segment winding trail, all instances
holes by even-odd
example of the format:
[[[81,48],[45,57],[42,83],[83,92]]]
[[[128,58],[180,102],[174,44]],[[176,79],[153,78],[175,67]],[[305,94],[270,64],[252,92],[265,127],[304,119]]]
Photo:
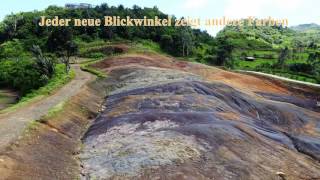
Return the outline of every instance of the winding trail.
[[[55,93],[51,95],[33,103],[27,105],[20,108],[15,111],[4,114],[0,114],[0,132],[1,136],[0,141],[0,151],[1,151],[20,137],[22,133],[27,126],[32,120],[36,120],[47,114],[49,110],[57,105],[62,102],[66,101],[71,97],[75,95],[80,91],[81,87],[94,78],[94,76],[89,73],[85,72],[80,69],[80,65],[73,65],[72,67],[75,71],[76,75],[74,79],[70,82],[64,86]]]

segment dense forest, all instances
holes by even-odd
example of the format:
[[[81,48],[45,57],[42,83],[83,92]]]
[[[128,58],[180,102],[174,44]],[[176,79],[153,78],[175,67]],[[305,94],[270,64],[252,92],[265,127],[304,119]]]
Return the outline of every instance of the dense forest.
[[[101,41],[117,41],[128,40],[132,42],[140,40],[149,40],[158,44],[162,51],[173,56],[181,56],[187,59],[204,63],[238,69],[244,69],[265,71],[276,68],[278,73],[286,74],[296,72],[306,80],[316,82],[320,80],[320,72],[319,29],[315,28],[312,32],[300,28],[299,30],[280,27],[225,27],[216,37],[212,37],[206,32],[186,26],[178,27],[173,26],[163,27],[107,27],[103,26],[97,27],[42,27],[38,25],[41,15],[51,19],[55,16],[62,18],[104,18],[104,16],[115,16],[137,18],[158,16],[160,18],[167,18],[167,14],[162,13],[157,7],[149,8],[142,8],[138,6],[127,8],[121,5],[117,7],[103,4],[92,8],[80,9],[70,9],[62,7],[50,6],[43,11],[23,12],[6,16],[0,24],[0,84],[14,88],[25,94],[46,84],[61,70],[57,71],[57,64],[64,63],[68,66],[69,57],[79,54],[79,44]],[[257,59],[250,63],[244,59],[250,55]]]

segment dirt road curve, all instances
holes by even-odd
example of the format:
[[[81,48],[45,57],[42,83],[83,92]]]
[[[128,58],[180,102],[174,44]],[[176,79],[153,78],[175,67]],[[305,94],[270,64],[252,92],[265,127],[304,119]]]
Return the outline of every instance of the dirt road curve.
[[[0,114],[0,132],[1,136],[0,141],[0,152],[7,146],[11,143],[15,141],[19,137],[30,121],[39,119],[43,116],[47,114],[50,109],[62,102],[68,99],[78,93],[83,85],[92,80],[94,76],[88,73],[81,70],[79,65],[74,65],[73,68],[76,73],[76,77],[70,82],[59,90],[54,94],[41,100],[24,107],[22,107],[15,111],[5,114]]]

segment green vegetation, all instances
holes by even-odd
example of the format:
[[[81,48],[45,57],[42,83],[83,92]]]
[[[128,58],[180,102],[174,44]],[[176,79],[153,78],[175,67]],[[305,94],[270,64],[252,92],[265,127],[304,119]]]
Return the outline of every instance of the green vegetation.
[[[187,26],[177,27],[173,24],[177,18],[173,17],[171,26],[163,27],[125,27],[121,26],[111,27],[106,27],[102,25],[99,27],[75,27],[71,26],[67,27],[42,27],[38,25],[41,16],[45,16],[49,18],[57,15],[61,18],[104,18],[104,16],[119,16],[122,18],[129,16],[132,18],[143,18],[145,15],[148,19],[157,16],[160,18],[166,18],[169,16],[161,12],[157,7],[149,8],[143,8],[136,6],[130,8],[126,8],[120,4],[118,7],[110,6],[103,4],[94,8],[84,9],[70,9],[54,6],[50,6],[43,11],[31,12],[23,12],[16,14],[12,14],[7,16],[0,26],[0,43],[15,39],[19,39],[25,50],[29,49],[34,44],[39,45],[44,51],[54,53],[62,51],[72,42],[76,44],[80,47],[85,43],[108,41],[116,41],[124,39],[132,41],[141,40],[150,40],[159,44],[162,50],[172,55],[179,56],[190,56],[195,54],[197,49],[205,49],[211,46],[213,42],[213,38],[208,33],[198,30],[194,30]],[[98,57],[102,54],[91,54],[91,57]],[[86,54],[80,50],[81,56]]]
[[[14,110],[19,107],[26,104],[41,98],[48,95],[52,94],[57,89],[58,89],[67,83],[76,76],[74,71],[72,71],[68,74],[65,73],[65,66],[61,64],[57,64],[55,68],[56,69],[54,74],[53,75],[53,76],[46,85],[38,89],[32,91],[28,93],[20,99],[19,103],[16,104],[4,110],[6,111],[10,111]]]
[[[38,120],[37,121],[41,123],[46,123],[49,118],[53,117],[63,110],[66,102],[62,102],[58,104],[57,105],[50,109],[46,115],[42,117]]]
[[[75,77],[75,73],[76,72],[72,71],[68,74],[65,73],[65,66],[61,64],[57,64],[55,70],[56,68],[56,70],[53,76],[46,85],[36,90],[33,90],[22,98],[21,101],[21,102],[26,101],[33,98],[33,97],[41,95],[49,95],[53,93],[54,91],[60,87],[61,87]]]
[[[37,130],[41,124],[41,123],[35,120],[32,120],[27,126],[22,134],[23,134],[23,137],[30,136],[33,132]]]
[[[94,68],[90,67],[90,65],[95,63],[99,61],[100,60],[93,60],[95,61],[90,61],[85,63],[81,65],[81,70],[91,73],[95,75],[100,78],[105,78],[108,76],[105,73]]]
[[[298,27],[291,28],[262,26],[252,26],[234,27],[230,26],[226,27],[217,35],[217,39],[222,38],[224,39],[223,43],[228,47],[233,49],[228,53],[233,63],[231,67],[236,69],[258,71],[274,74],[297,80],[319,83],[320,76],[318,63],[320,62],[318,55],[320,51],[318,44],[320,43],[320,27],[314,24],[312,25],[302,25]],[[250,56],[251,60],[248,59]]]
[[[152,53],[165,54],[165,53],[161,48],[159,44],[154,42],[150,40],[138,40],[131,43],[130,44],[130,50],[129,48],[130,53],[142,53],[147,52]]]
[[[44,85],[46,79],[43,79],[41,74],[37,71],[35,71],[34,64],[32,61],[26,59],[23,59],[19,60],[4,60],[0,61],[0,82],[6,86],[10,86],[18,90],[23,94],[25,94],[32,89],[36,89]]]

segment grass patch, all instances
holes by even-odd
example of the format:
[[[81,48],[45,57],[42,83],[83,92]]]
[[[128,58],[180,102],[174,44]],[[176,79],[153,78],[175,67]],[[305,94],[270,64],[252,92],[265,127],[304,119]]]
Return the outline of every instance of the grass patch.
[[[241,70],[245,70],[261,72],[275,75],[291,79],[296,80],[313,83],[319,83],[316,77],[310,74],[303,73],[299,72],[294,72],[287,69],[281,70],[283,69],[278,69],[259,67],[261,65],[265,64],[269,64],[270,66],[274,64],[279,60],[275,59],[256,58],[254,61],[236,60],[236,65],[235,69]],[[302,63],[307,61],[305,60],[295,60],[289,59],[285,61],[287,65],[297,63]]]
[[[46,115],[42,117],[38,120],[37,121],[41,123],[46,123],[48,119],[51,119],[49,118],[53,117],[63,110],[66,103],[67,102],[62,102],[58,104],[57,105],[50,109]]]
[[[0,112],[1,113],[2,113],[15,110],[20,107],[29,103],[40,99],[51,94],[56,90],[60,88],[70,81],[75,77],[75,73],[72,69],[69,74],[65,74],[65,66],[62,64],[57,64],[56,66],[56,70],[54,75],[49,81],[46,85],[36,90],[34,90],[27,94],[26,96],[22,97],[18,103],[1,111]]]
[[[160,47],[160,45],[159,44],[154,42],[150,40],[144,40],[140,39],[136,41],[132,43],[131,42],[131,47],[129,51],[129,53],[147,53],[145,52],[152,53],[165,54]]]
[[[27,126],[22,133],[22,137],[26,137],[32,135],[33,132],[39,128],[40,124],[41,123],[36,120],[32,120],[31,122],[27,124]]]
[[[49,95],[56,89],[61,87],[67,83],[72,79],[75,77],[75,73],[72,69],[69,74],[66,74],[65,71],[65,67],[63,64],[59,64],[57,65],[56,66],[56,71],[53,77],[48,83],[48,84],[43,87],[42,87],[37,90],[32,91],[22,98],[20,102],[26,101],[40,95]]]
[[[310,75],[305,74],[301,73],[297,73],[288,71],[275,70],[267,69],[260,69],[257,71],[261,72],[275,75],[291,79],[301,81],[313,83],[317,84],[318,83],[319,83],[316,78]]]
[[[108,76],[103,72],[98,70],[89,66],[89,65],[85,66],[82,66],[81,68],[82,70],[93,74],[100,78],[105,78]]]
[[[272,59],[268,59],[258,58],[253,61],[237,60],[236,59],[236,64],[237,68],[242,69],[254,69],[258,66],[262,64],[269,63],[270,65],[276,63],[277,61]]]
[[[268,74],[276,75],[282,77],[283,77],[294,80],[302,81],[306,82],[315,83],[315,84],[319,83],[316,78],[316,77],[313,76],[308,74],[293,72],[284,70],[276,69],[264,69],[261,68],[257,69],[246,69],[252,71],[260,72]]]
[[[106,73],[103,72],[90,66],[91,65],[98,62],[102,60],[103,59],[98,59],[100,60],[96,60],[88,61],[82,64],[80,68],[81,68],[81,70],[88,72],[95,75],[99,78],[105,78],[107,77]]]

